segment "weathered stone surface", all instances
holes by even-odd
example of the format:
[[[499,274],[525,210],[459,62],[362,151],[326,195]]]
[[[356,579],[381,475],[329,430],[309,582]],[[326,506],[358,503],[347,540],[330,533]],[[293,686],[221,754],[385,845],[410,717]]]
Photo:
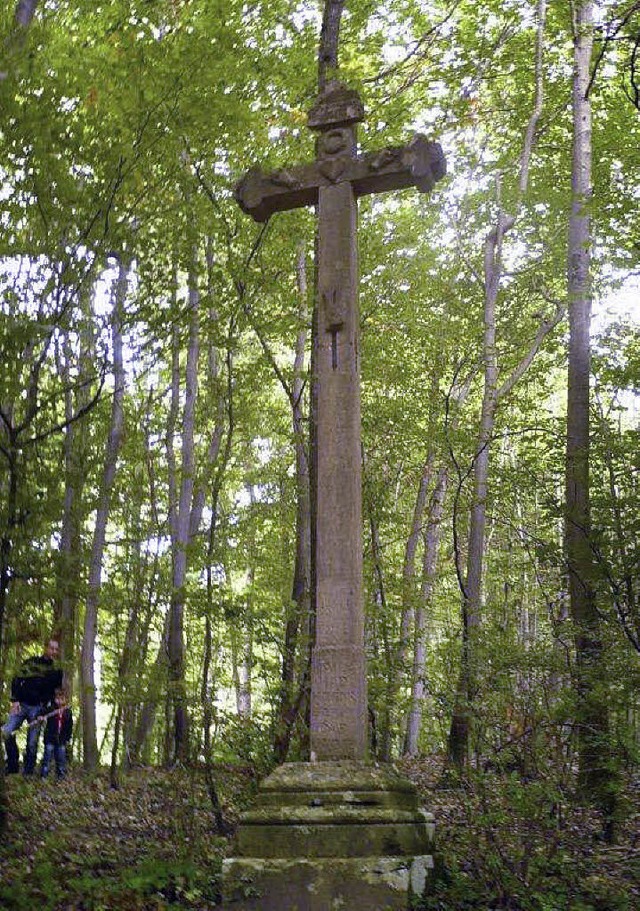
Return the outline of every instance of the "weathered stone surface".
[[[364,120],[364,109],[361,99],[356,91],[335,80],[330,80],[308,115],[308,125],[311,130],[325,130],[342,125],[351,125]]]
[[[233,859],[224,862],[224,877],[227,888],[223,909],[227,911],[407,911],[413,896],[422,895],[432,864],[432,858],[428,856],[406,858],[390,857],[368,857],[344,860],[275,860]]]
[[[416,790],[412,782],[400,773],[391,765],[375,763],[368,763],[344,760],[340,761],[306,763],[300,762],[284,763],[273,771],[260,785],[261,794],[274,791],[283,792],[305,792],[321,789],[323,793],[351,791],[355,793],[363,791],[386,793],[402,792],[411,794],[415,802]]]
[[[347,792],[340,801],[326,802],[322,799],[324,795],[312,797],[307,804],[294,803],[287,806],[260,806],[243,813],[243,824],[280,826],[297,825],[351,825],[363,823],[373,825],[424,823],[426,818],[421,814],[416,815],[412,807],[398,808],[394,806],[378,805],[377,794],[371,803],[363,802],[349,801]]]
[[[362,805],[383,808],[413,809],[415,805],[415,795],[409,792],[358,791],[350,790],[328,792],[311,790],[309,791],[291,792],[286,795],[286,801],[288,806],[329,806],[336,805],[357,806]],[[275,791],[269,793],[260,792],[256,808],[281,806],[284,798],[281,792]]]
[[[236,855],[268,858],[315,857],[354,857],[384,855],[399,856],[409,856],[420,853],[428,844],[428,831],[425,823],[400,823],[372,821],[348,824],[342,819],[338,825],[330,825],[325,821],[321,822],[311,822],[291,823],[287,825],[252,825],[244,820],[238,835]]]
[[[357,198],[362,195],[413,186],[428,192],[447,170],[441,147],[418,134],[406,145],[357,156],[356,124],[365,118],[359,94],[335,81],[329,82],[309,114],[309,127],[317,132],[317,161],[266,173],[254,167],[236,187],[236,199],[244,211],[260,222],[275,212],[310,205],[318,205],[318,330],[314,340],[317,448],[316,457],[314,563],[316,619],[311,679],[311,742],[312,760],[365,759],[367,746],[367,718],[362,581],[359,349],[357,234]]]
[[[446,173],[446,164],[440,145],[417,133],[407,146],[392,147],[353,158],[336,154],[336,163],[330,164],[324,160],[267,173],[258,168],[251,169],[238,184],[235,190],[235,198],[244,212],[259,222],[264,222],[274,213],[317,204],[319,189],[333,184],[350,183],[355,199],[371,194],[414,187],[422,192],[429,192]]]
[[[357,299],[358,272],[356,243],[357,205],[349,182],[319,188],[318,211],[320,228],[318,242],[318,331],[315,341],[316,359],[316,421],[319,444],[316,452],[315,575],[316,624],[311,673],[310,744],[313,758],[320,760],[364,759],[367,748],[367,706],[362,575],[361,436],[358,344],[359,322]]]
[[[376,911],[383,908],[408,909],[411,894],[422,895],[432,866],[433,816],[420,807],[414,785],[389,766],[349,761],[283,764],[262,782],[254,808],[243,814],[234,853],[224,868],[224,899],[233,901],[228,907],[241,909],[278,907],[280,911],[302,908],[324,911],[341,907]],[[282,891],[279,876],[285,876],[286,892]],[[264,904],[255,904],[257,892]]]

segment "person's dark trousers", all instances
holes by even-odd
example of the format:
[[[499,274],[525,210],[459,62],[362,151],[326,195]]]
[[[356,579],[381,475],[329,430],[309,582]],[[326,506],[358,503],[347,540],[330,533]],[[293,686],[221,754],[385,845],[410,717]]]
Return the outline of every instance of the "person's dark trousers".
[[[66,777],[66,744],[45,743],[44,748],[44,752],[41,769],[41,776],[45,779],[48,775],[50,766],[53,759],[55,760],[56,768],[56,776],[58,779]]]
[[[42,714],[43,709],[41,705],[34,706],[20,703],[19,712],[11,714],[2,729],[3,738],[6,738],[7,768],[7,774],[18,773],[18,750],[14,734],[25,720],[30,724]],[[40,725],[34,725],[28,729],[26,748],[24,758],[23,771],[24,775],[32,775],[35,768]]]
[[[8,774],[17,774],[19,771],[19,752],[15,736],[12,735],[7,738],[5,742],[6,755],[7,759],[6,772]]]

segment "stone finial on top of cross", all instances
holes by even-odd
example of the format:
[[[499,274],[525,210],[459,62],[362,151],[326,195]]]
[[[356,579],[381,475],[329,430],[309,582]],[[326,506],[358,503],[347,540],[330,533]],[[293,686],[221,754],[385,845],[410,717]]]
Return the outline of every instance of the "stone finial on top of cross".
[[[357,92],[336,80],[329,81],[324,90],[319,96],[317,102],[308,114],[308,125],[310,129],[321,131],[327,130],[337,126],[353,125],[364,120],[364,106]]]

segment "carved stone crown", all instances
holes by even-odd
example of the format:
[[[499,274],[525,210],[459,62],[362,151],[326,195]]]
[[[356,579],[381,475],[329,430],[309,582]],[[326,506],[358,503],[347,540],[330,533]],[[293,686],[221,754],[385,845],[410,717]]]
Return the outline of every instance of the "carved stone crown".
[[[327,85],[308,115],[308,125],[310,129],[323,131],[336,126],[343,126],[355,124],[364,120],[364,107],[358,93],[338,81],[332,80]]]

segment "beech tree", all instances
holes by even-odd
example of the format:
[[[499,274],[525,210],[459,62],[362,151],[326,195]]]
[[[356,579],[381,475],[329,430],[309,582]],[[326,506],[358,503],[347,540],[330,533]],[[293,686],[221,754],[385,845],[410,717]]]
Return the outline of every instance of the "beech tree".
[[[574,64],[573,85],[573,142],[572,197],[568,249],[568,290],[570,326],[567,396],[567,420],[565,544],[569,582],[569,605],[575,628],[577,718],[582,782],[586,792],[593,797],[605,816],[607,839],[614,839],[617,793],[616,776],[610,752],[608,713],[604,682],[606,672],[599,614],[596,603],[595,567],[590,512],[589,454],[590,414],[590,370],[591,254],[592,239],[588,207],[593,196],[592,177],[591,105],[589,96],[593,41],[593,4],[587,0],[576,5],[573,21]]]

